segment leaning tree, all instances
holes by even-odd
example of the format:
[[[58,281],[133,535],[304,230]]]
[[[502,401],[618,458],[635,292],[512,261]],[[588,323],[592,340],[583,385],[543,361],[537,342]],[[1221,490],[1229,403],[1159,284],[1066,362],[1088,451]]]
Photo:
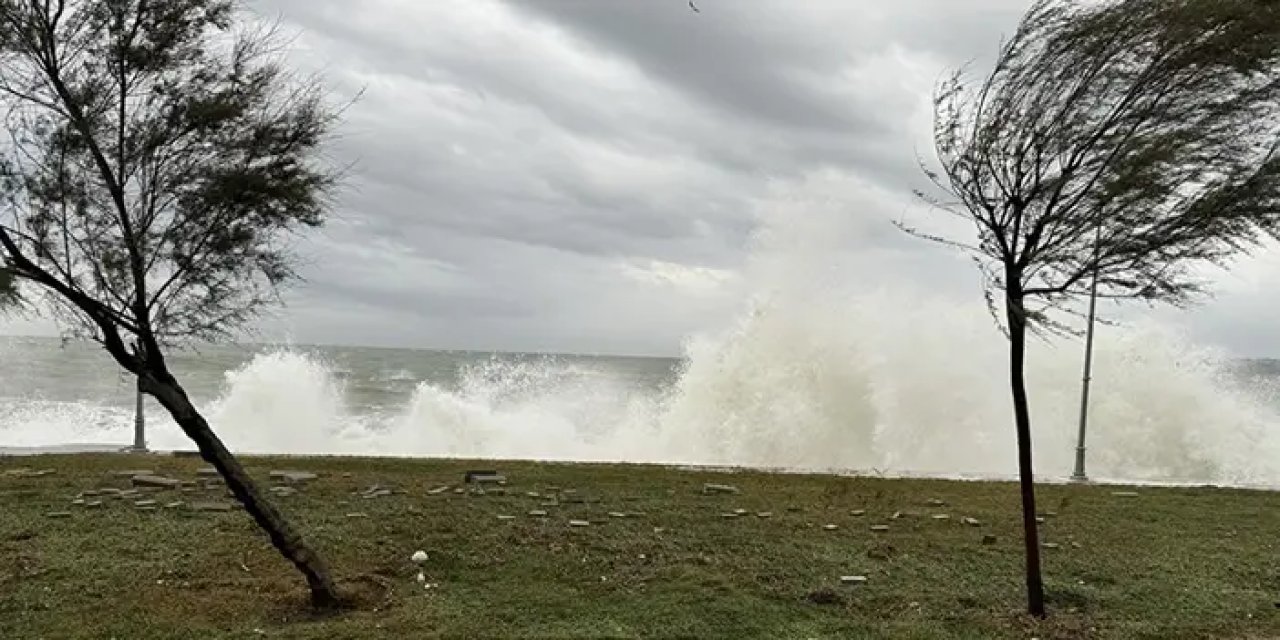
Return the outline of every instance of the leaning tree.
[[[164,407],[279,550],[306,578],[314,606],[332,607],[340,601],[326,564],[260,489],[203,418],[167,364],[164,351],[178,341],[226,338],[273,301],[278,286],[294,277],[286,244],[289,232],[321,224],[336,176],[319,154],[337,118],[316,81],[296,77],[283,66],[270,29],[252,26],[235,0],[0,0],[0,104],[8,134],[0,149],[4,209],[0,211],[0,253],[5,271],[43,293],[64,322],[101,344],[119,366],[137,377],[139,388]]]
[[[1071,325],[1054,311],[1070,311],[1095,279],[1099,296],[1185,304],[1204,291],[1205,282],[1196,277],[1196,265],[1220,264],[1276,235],[1280,220],[1280,3],[1257,0],[1109,0],[1087,3],[1064,0],[1040,0],[1024,16],[1015,33],[1000,47],[993,71],[977,82],[958,71],[941,84],[936,98],[934,136],[940,171],[925,171],[945,195],[927,196],[934,210],[956,215],[976,226],[976,240],[907,228],[909,232],[972,252],[986,279],[988,305],[1000,323],[999,302],[1003,298],[1003,329],[1007,336],[1021,488],[1029,613],[1045,615],[1033,481],[1031,423],[1023,371],[1028,330],[1069,331]]]

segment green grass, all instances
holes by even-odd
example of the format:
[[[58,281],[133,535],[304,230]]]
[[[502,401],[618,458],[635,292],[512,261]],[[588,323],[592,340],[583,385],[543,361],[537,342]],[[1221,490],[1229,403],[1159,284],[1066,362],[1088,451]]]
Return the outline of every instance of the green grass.
[[[196,514],[182,509],[140,513],[129,501],[109,501],[94,512],[68,503],[83,489],[127,484],[105,474],[112,469],[144,468],[192,479],[199,460],[164,456],[76,455],[0,460],[0,638],[475,638],[508,637],[575,638],[1280,638],[1280,576],[1275,544],[1280,531],[1280,493],[1202,488],[1142,488],[1138,498],[1117,497],[1105,486],[1044,486],[1038,491],[1043,511],[1057,512],[1044,525],[1044,566],[1051,616],[1041,623],[1024,617],[1017,489],[1013,484],[690,471],[651,466],[333,458],[244,459],[262,481],[274,468],[308,469],[322,476],[279,502],[328,559],[344,588],[358,595],[363,607],[337,616],[317,619],[306,612],[303,585],[242,511]],[[460,484],[464,469],[496,467],[509,478],[508,495],[426,495],[432,486]],[[525,493],[553,486],[576,489],[589,502],[546,507]],[[424,570],[431,590],[418,585],[409,555],[417,548],[430,552]],[[18,466],[57,469],[56,474],[37,478],[3,476],[2,470]],[[375,483],[405,491],[371,501],[352,495]],[[741,495],[702,495],[703,482],[733,483]],[[738,508],[773,512],[773,517],[725,519],[721,514]],[[156,500],[197,500],[208,491],[160,493]],[[852,574],[868,576],[866,585],[841,586],[839,577]],[[612,510],[645,514],[623,519],[607,517]],[[588,528],[569,528],[573,518],[593,520]],[[544,520],[525,515],[538,507],[551,512]],[[68,519],[47,518],[55,509],[72,511]],[[892,526],[886,534],[869,531],[877,522]],[[960,523],[965,516],[980,519],[980,528]]]

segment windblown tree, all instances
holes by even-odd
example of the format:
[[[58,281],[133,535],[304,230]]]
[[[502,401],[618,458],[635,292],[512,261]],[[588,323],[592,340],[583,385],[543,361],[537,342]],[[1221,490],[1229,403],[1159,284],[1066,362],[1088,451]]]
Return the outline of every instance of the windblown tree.
[[[1010,371],[1025,538],[1028,610],[1039,617],[1045,613],[1036,521],[1031,420],[1023,375],[1027,331],[1071,331],[1063,312],[1096,281],[1098,296],[1186,304],[1206,289],[1196,270],[1207,263],[1221,265],[1276,235],[1280,222],[1280,17],[1280,3],[1257,0],[1111,0],[1087,3],[1041,0],[1025,14],[1015,34],[1002,45],[991,74],[974,83],[960,71],[941,84],[935,104],[935,144],[941,170],[926,173],[948,195],[930,199],[936,210],[956,215],[976,225],[976,242],[905,228],[911,233],[971,251],[985,276],[988,304],[1000,322],[998,301],[1003,298],[1003,326],[1010,344]]]
[[[44,292],[63,322],[101,344],[118,365],[138,378],[139,388],[164,407],[279,550],[306,578],[314,606],[332,607],[340,601],[327,566],[258,487],[197,410],[166,362],[164,351],[178,341],[226,338],[275,300],[277,287],[294,277],[285,241],[290,232],[321,224],[336,175],[319,161],[320,148],[337,120],[317,83],[294,77],[281,63],[269,29],[251,28],[234,0],[0,0],[0,100],[9,136],[2,146],[5,206],[0,212],[0,252],[6,272]]]

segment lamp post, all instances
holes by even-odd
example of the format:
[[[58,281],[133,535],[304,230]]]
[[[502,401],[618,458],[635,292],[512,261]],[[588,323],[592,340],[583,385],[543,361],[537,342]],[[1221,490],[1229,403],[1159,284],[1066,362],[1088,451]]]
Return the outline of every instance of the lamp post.
[[[1088,478],[1085,469],[1085,461],[1086,449],[1085,443],[1088,413],[1089,390],[1091,378],[1092,356],[1098,281],[1098,254],[1097,250],[1100,239],[1101,227],[1100,221],[1095,236],[1094,268],[1090,291],[1090,297],[1087,320],[1085,354],[1084,360],[1078,434],[1077,444],[1075,454],[1075,464],[1071,479],[1077,482],[1086,482]]]

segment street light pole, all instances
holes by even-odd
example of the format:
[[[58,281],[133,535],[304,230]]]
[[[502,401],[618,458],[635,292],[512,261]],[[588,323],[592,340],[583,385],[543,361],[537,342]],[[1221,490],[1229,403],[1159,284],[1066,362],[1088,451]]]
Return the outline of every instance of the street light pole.
[[[1098,281],[1098,255],[1097,250],[1100,239],[1101,222],[1095,234],[1094,270],[1091,284],[1086,333],[1086,339],[1078,433],[1074,469],[1071,479],[1077,482],[1086,482],[1088,478],[1085,469],[1085,458],[1086,450],[1085,443],[1088,413],[1089,391],[1091,378],[1092,356]]]

